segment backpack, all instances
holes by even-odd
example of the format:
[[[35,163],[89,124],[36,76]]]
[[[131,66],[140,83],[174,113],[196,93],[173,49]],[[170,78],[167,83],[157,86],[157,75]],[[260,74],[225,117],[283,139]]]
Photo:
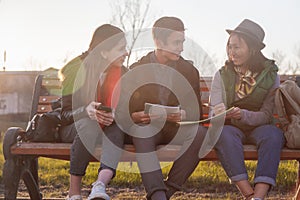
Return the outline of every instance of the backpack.
[[[282,129],[283,129],[286,140],[286,146],[289,148],[300,148],[300,89],[294,81],[288,80],[283,82],[276,91],[275,96],[275,105],[277,110],[278,118],[280,124]]]
[[[60,142],[59,129],[61,126],[61,98],[52,102],[51,101],[51,105],[52,111],[47,112],[42,114],[35,114],[32,118],[28,123],[25,133],[25,141],[40,142]]]

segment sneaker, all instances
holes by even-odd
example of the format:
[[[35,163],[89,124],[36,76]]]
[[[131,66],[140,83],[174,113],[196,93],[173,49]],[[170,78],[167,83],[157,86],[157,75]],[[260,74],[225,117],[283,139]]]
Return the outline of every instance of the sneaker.
[[[90,194],[87,199],[90,200],[97,200],[95,199],[100,200],[100,199],[103,200],[110,200],[110,197],[106,194],[105,190],[106,190],[105,184],[100,181],[98,181],[92,184],[93,186]]]
[[[67,200],[82,200],[82,196],[80,195],[74,195],[70,197],[68,195],[66,199]]]

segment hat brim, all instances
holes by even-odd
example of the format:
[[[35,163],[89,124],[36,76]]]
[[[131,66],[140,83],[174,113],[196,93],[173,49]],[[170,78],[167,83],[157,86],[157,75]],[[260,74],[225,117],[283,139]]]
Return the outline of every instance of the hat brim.
[[[252,40],[256,42],[257,42],[258,45],[260,49],[262,49],[266,46],[265,45],[263,42],[259,41],[255,38],[249,34],[245,32],[237,30],[234,30],[226,29],[226,31],[229,35],[233,33],[241,34],[246,36],[247,37],[248,37]]]

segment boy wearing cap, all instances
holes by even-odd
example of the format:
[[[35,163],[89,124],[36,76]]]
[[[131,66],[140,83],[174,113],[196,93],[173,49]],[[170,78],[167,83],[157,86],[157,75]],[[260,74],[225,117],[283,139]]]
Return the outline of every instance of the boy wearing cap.
[[[137,88],[131,97],[129,104],[129,108],[132,120],[136,124],[135,129],[131,129],[130,133],[133,134],[133,142],[135,146],[137,154],[137,159],[143,182],[147,195],[147,199],[163,200],[168,199],[178,190],[180,190],[183,184],[194,170],[200,160],[198,156],[199,150],[206,132],[204,127],[196,125],[181,127],[176,123],[182,120],[199,120],[201,117],[201,107],[199,73],[197,69],[189,62],[180,56],[183,49],[183,43],[185,39],[184,33],[185,29],[182,21],[175,17],[162,17],[155,22],[152,29],[152,34],[155,46],[155,50],[150,52],[130,67],[132,72],[138,73],[135,79],[142,79],[148,82]],[[167,179],[163,182],[163,177],[159,162],[156,153],[156,146],[160,144],[178,144],[182,144],[182,149],[180,154],[174,162]],[[177,113],[151,114],[144,112],[145,103],[159,104],[166,106],[181,106]]]
[[[277,74],[278,68],[273,60],[268,59],[263,55],[261,51],[265,46],[263,42],[265,32],[258,24],[245,18],[234,30],[226,30],[230,35],[227,44],[227,51],[228,59],[223,67],[215,74],[211,90],[210,103],[213,108],[214,115],[230,107],[234,107],[233,111],[227,114],[224,126],[219,139],[215,146],[220,161],[231,182],[235,184],[245,198],[257,200],[264,199],[271,186],[275,185],[281,150],[285,141],[282,131],[273,124],[273,111],[275,107],[274,99],[275,91],[280,84],[279,75]],[[248,143],[256,145],[258,150],[258,161],[254,179],[254,188],[252,188],[248,180],[248,175],[245,167],[243,151],[243,144]]]

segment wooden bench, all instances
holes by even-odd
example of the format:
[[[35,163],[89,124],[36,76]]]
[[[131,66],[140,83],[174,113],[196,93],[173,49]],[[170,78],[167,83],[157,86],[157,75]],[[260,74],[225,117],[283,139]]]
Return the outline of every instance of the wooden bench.
[[[20,179],[23,179],[29,193],[31,199],[42,199],[42,194],[40,193],[38,181],[38,166],[37,159],[40,157],[45,157],[58,159],[69,160],[70,156],[70,143],[42,143],[24,142],[20,136],[25,131],[20,128],[12,127],[6,133],[4,139],[3,146],[5,161],[3,170],[5,190],[5,199],[14,199],[16,198],[18,186]],[[30,120],[35,113],[43,113],[51,110],[51,102],[60,97],[60,83],[56,76],[57,75],[39,75],[36,80],[33,96],[32,107],[30,115]],[[300,174],[300,169],[299,165],[300,155],[300,150],[296,150],[284,148],[281,154],[281,160],[298,160],[298,176],[296,182],[296,188],[299,192]],[[180,145],[170,145],[162,151],[157,152],[158,156],[161,161],[173,161],[178,154],[180,149]],[[212,81],[211,77],[202,77],[200,82],[203,104],[208,105],[209,89]],[[254,145],[244,145],[244,155],[246,160],[257,160],[257,151]],[[125,151],[120,161],[135,161],[135,156],[129,152],[134,152],[134,149],[133,145],[125,145]],[[215,151],[211,150],[202,160],[207,161],[214,161],[218,160]],[[282,75],[281,78],[282,81],[289,79],[295,80],[295,76],[290,76]],[[204,116],[208,117],[208,107],[203,105]],[[295,199],[300,199],[300,192],[295,193]],[[96,148],[97,155],[101,155],[101,148]]]

